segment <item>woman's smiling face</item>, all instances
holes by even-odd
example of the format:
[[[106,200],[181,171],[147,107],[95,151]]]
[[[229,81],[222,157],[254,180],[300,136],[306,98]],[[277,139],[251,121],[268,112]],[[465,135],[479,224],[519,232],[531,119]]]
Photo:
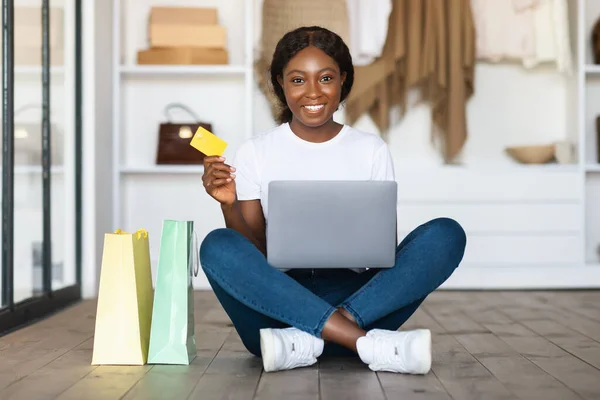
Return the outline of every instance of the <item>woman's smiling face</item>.
[[[302,124],[311,128],[319,127],[331,120],[340,103],[341,91],[346,74],[340,74],[340,69],[336,61],[321,50],[313,46],[309,46],[296,54],[288,63],[279,79],[279,83],[283,88],[288,106],[295,118]]]

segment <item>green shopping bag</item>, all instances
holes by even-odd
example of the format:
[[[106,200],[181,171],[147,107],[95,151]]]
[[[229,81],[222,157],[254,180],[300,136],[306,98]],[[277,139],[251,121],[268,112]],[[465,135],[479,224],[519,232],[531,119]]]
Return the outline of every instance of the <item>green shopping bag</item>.
[[[194,230],[194,221],[181,221],[165,220],[163,223],[159,254],[150,337],[148,364],[172,364],[189,365],[196,355],[196,345],[194,335],[194,306],[192,278],[192,273],[197,277],[199,266],[198,242]]]

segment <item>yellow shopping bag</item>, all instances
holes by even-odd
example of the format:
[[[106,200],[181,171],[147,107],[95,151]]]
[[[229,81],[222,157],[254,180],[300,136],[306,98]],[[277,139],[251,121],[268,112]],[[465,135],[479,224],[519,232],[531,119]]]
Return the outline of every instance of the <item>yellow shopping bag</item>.
[[[120,230],[105,235],[97,308],[93,350],[92,365],[142,365],[147,362],[153,301],[153,294],[148,233],[142,229],[132,234]]]

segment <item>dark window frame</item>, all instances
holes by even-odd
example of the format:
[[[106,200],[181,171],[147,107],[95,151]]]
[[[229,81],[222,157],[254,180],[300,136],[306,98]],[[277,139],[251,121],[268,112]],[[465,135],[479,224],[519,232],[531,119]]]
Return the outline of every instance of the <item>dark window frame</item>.
[[[74,143],[75,159],[75,269],[76,281],[74,285],[54,290],[51,286],[52,276],[50,191],[51,187],[50,160],[50,64],[49,41],[49,0],[42,0],[41,14],[42,26],[42,164],[43,184],[43,293],[16,303],[14,300],[14,135],[14,0],[2,0],[2,66],[2,111],[3,115],[2,134],[2,248],[0,269],[2,273],[2,293],[0,313],[0,336],[45,317],[81,300],[82,292],[82,55],[82,0],[75,0],[75,94],[75,117]]]

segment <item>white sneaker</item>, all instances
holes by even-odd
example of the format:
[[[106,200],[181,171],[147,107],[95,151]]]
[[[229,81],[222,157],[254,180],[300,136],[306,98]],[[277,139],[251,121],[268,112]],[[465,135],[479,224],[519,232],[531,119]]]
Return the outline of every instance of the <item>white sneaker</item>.
[[[268,328],[260,330],[260,340],[263,365],[265,372],[277,371],[309,366],[315,364],[318,358],[323,352],[324,344],[323,340],[298,329],[293,328],[275,329]]]
[[[431,332],[427,329],[422,329],[410,331],[394,331],[374,329],[366,333],[368,335],[358,339],[357,346],[359,356],[364,363],[368,365],[371,370],[376,371],[383,371],[413,374],[424,374],[428,373],[431,367],[432,360],[431,351]]]

